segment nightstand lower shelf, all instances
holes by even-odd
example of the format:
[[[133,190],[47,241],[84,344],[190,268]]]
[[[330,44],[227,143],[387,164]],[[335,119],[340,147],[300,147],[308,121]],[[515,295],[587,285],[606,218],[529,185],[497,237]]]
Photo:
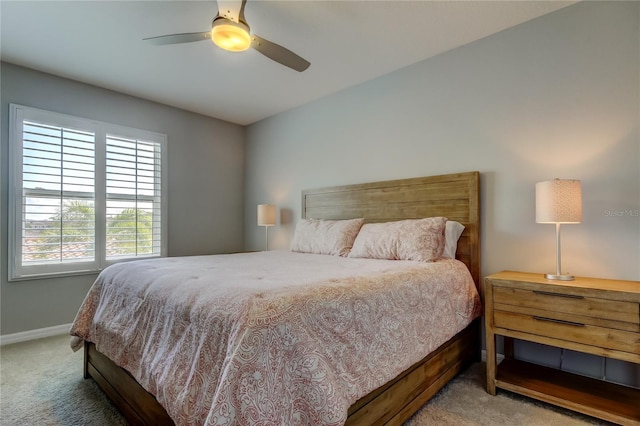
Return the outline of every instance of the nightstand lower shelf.
[[[498,365],[495,382],[497,387],[600,418],[625,425],[640,425],[640,390],[578,375],[514,359],[506,359]]]

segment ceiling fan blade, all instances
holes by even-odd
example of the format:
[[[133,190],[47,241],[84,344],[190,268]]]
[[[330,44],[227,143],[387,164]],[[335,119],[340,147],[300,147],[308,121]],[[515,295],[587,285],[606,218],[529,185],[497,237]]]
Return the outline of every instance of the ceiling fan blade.
[[[157,45],[162,45],[183,43],[194,42],[204,40],[211,40],[211,31],[205,31],[207,32],[185,33],[175,34],[146,38],[142,39],[147,43]]]
[[[283,65],[293,69],[299,72],[306,70],[310,65],[311,63],[289,50],[279,45],[264,39],[254,34],[252,37],[251,47],[271,59]]]

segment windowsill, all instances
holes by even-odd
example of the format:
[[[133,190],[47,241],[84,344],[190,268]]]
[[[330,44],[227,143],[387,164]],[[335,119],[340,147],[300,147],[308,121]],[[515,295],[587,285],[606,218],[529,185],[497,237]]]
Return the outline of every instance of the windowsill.
[[[97,276],[102,270],[114,264],[133,261],[138,261],[161,258],[167,256],[159,255],[151,256],[128,258],[107,261],[106,265],[102,268],[98,269],[82,270],[75,271],[53,272],[34,274],[27,274],[15,277],[9,277],[7,282],[14,282],[31,281],[45,279],[49,279],[87,275],[93,275]]]
[[[89,275],[93,275],[97,276],[101,270],[85,270],[83,271],[64,272],[56,273],[48,273],[38,274],[24,275],[17,277],[9,277],[8,282],[17,282],[38,280],[45,279],[50,279],[68,277],[74,276]]]

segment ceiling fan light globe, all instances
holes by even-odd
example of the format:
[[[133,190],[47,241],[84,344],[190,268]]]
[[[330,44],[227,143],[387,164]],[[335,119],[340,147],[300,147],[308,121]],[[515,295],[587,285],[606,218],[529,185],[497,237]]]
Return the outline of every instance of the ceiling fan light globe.
[[[212,25],[211,36],[212,40],[216,45],[225,50],[236,52],[247,50],[251,45],[251,38],[248,26],[241,23],[237,23],[224,18],[215,20]]]

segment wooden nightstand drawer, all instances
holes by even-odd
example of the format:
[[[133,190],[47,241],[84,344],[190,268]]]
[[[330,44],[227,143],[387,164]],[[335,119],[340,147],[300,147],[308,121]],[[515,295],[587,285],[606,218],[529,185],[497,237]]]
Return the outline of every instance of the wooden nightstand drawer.
[[[605,321],[590,321],[586,319],[587,323],[612,327],[640,331],[640,305],[637,303],[584,296],[577,294],[575,290],[569,289],[555,289],[551,290],[541,285],[538,289],[525,290],[509,287],[494,286],[494,300],[495,308],[506,311],[519,312],[527,311],[530,315],[548,317],[572,321],[571,316],[575,315]],[[586,318],[579,318],[575,322],[584,322]],[[616,322],[629,323],[626,325],[616,325]]]
[[[636,354],[640,354],[640,333],[591,325],[576,321],[577,318],[567,319],[551,318],[547,315],[534,315],[494,310],[494,323],[496,328],[520,331],[525,333],[594,346],[602,348],[622,351]]]

